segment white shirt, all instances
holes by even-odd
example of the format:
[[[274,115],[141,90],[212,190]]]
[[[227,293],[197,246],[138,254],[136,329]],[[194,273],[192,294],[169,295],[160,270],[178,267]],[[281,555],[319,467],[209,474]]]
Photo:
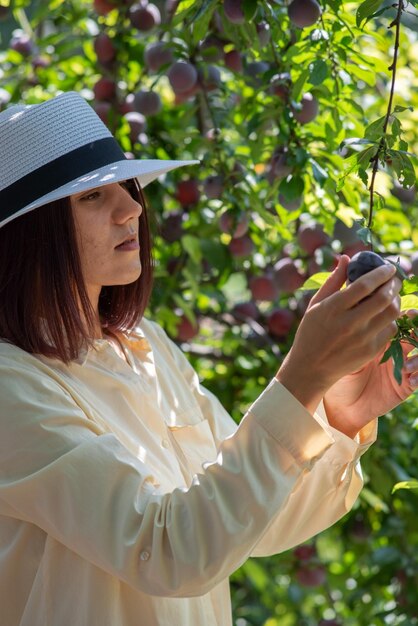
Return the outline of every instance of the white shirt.
[[[34,356],[8,343],[0,342],[0,601],[2,626],[227,626],[232,624],[228,576],[250,556],[267,555],[287,550],[332,524],[350,509],[362,485],[358,459],[376,437],[376,423],[361,433],[358,442],[329,427],[322,406],[313,417],[275,378],[237,426],[213,395],[203,388],[184,355],[158,325],[144,319],[133,334],[121,338],[129,363],[119,357],[109,342],[102,340],[68,367],[56,359]]]

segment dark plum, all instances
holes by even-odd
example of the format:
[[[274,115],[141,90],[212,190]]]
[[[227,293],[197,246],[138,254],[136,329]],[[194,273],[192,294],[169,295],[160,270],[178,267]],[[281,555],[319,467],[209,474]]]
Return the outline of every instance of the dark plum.
[[[347,273],[349,283],[353,282],[365,274],[380,266],[385,264],[384,259],[377,254],[371,251],[361,251],[354,255],[348,264]]]

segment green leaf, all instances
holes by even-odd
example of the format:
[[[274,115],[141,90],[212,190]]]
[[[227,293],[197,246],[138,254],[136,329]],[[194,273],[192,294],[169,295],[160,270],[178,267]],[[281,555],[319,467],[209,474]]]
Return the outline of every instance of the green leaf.
[[[403,356],[403,352],[402,347],[399,341],[392,341],[392,356],[394,363],[394,376],[399,385],[403,384],[402,383],[402,370],[404,362]]]
[[[378,150],[378,145],[374,144],[357,154],[357,164],[365,169],[370,165],[370,162],[376,154]]]
[[[362,23],[365,19],[366,23],[370,18],[379,8],[384,0],[366,0],[358,7],[356,14],[356,23],[357,27],[361,27]]]
[[[364,134],[364,137],[372,141],[380,140],[383,135],[383,129],[386,117],[384,116],[379,118],[366,127]]]
[[[316,59],[309,67],[309,81],[311,84],[316,86],[321,84],[328,76],[328,66],[325,61],[321,59]]]
[[[413,164],[409,157],[403,151],[395,150],[388,150],[388,155],[392,161],[392,166],[398,177],[399,182],[406,188],[410,188],[414,184],[416,180],[415,169]]]
[[[292,99],[297,101],[299,99],[304,86],[309,75],[309,71],[310,70],[306,69],[302,71],[297,79],[294,83],[292,90]]]
[[[225,297],[229,305],[233,305],[241,301],[250,296],[247,283],[247,278],[243,272],[237,272],[231,273],[225,284],[220,288]]]
[[[195,14],[191,19],[193,26],[193,43],[198,43],[206,34],[208,30],[210,20],[217,5],[217,0],[206,0],[206,2],[203,2]]]
[[[250,22],[253,18],[257,10],[257,0],[243,0],[242,5],[243,11],[247,22]],[[218,4],[217,0],[216,0],[215,4]]]
[[[409,294],[401,297],[401,305],[400,310],[403,311],[411,309],[418,309],[418,296],[413,294]]]
[[[279,186],[279,192],[282,193],[286,200],[290,201],[295,200],[303,195],[304,189],[304,183],[303,179],[299,176],[296,175],[282,180]]]
[[[396,117],[394,117],[392,124],[392,133],[395,138],[400,137],[400,136],[402,132],[402,127],[400,122],[398,118]]]
[[[413,276],[403,281],[402,289],[401,294],[404,295],[410,294],[415,292],[418,291],[418,276]]]
[[[321,188],[323,187],[325,183],[328,179],[328,175],[327,171],[322,168],[314,159],[311,159],[310,161],[314,178]]]
[[[365,186],[368,187],[368,175],[365,169],[364,169],[360,167],[358,171],[358,175],[359,177],[362,181]]]
[[[357,235],[362,242],[367,245],[372,243],[372,235],[370,229],[366,227],[362,227],[364,228],[360,228],[357,232]]]
[[[380,364],[382,364],[389,360],[390,357],[391,359],[392,353],[392,344],[390,344],[390,345],[387,349],[383,355],[381,359]]]
[[[191,258],[196,264],[200,264],[202,257],[202,252],[200,246],[200,239],[191,235],[184,235],[181,239],[183,246]]]
[[[393,493],[400,489],[418,489],[418,480],[412,479],[413,480],[403,481],[399,482],[395,484],[392,490],[392,494]]]
[[[394,109],[394,112],[402,112],[406,110],[410,110],[411,112],[414,110],[412,106],[404,106],[396,105]]]
[[[298,291],[303,291],[316,290],[320,288],[324,284],[331,274],[330,272],[321,272],[311,275],[305,282]]]

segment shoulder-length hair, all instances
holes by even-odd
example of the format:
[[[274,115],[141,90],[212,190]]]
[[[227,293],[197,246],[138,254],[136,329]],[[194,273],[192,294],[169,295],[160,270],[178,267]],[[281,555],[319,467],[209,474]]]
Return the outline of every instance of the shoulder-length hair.
[[[70,198],[66,197],[43,206],[13,220],[0,229],[0,337],[31,353],[59,359],[67,364],[79,356],[80,350],[93,345],[94,314],[83,277]],[[151,237],[143,193],[136,179],[131,179],[128,186],[132,197],[143,206],[143,210],[139,218],[139,239],[142,270],[139,278],[131,284],[103,287],[99,299],[99,314],[102,327],[112,332],[131,330],[141,319],[148,303],[152,289],[153,271]]]

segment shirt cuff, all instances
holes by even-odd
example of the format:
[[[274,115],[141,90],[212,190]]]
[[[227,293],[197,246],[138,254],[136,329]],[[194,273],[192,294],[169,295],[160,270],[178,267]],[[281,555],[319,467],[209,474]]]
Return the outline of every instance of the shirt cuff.
[[[339,444],[339,449],[346,451],[347,455],[354,459],[360,458],[364,453],[376,440],[377,436],[378,420],[375,419],[361,429],[354,439],[349,437],[340,431],[330,425],[327,416],[323,401],[321,401],[316,410],[315,417],[323,426],[326,431],[332,436],[335,442]]]
[[[299,465],[310,465],[320,457],[335,441],[333,435],[322,421],[315,418],[275,377],[251,406],[249,412],[263,428],[291,454]]]

